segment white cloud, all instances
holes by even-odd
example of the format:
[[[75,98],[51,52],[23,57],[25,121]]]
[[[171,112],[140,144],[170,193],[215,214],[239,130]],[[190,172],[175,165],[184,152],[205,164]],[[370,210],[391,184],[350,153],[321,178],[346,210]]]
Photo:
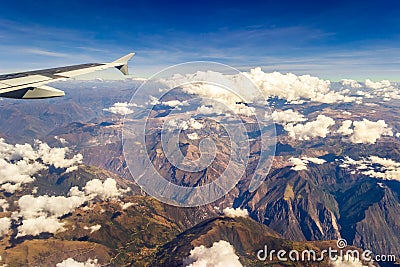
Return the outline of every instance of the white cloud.
[[[89,259],[85,262],[80,262],[76,261],[72,258],[69,258],[60,263],[56,264],[56,267],[98,267],[102,265],[98,264],[98,260],[97,259],[91,260],[93,259]]]
[[[145,105],[152,105],[152,106],[161,104],[161,103],[158,98],[151,95],[149,97],[149,101],[145,103],[147,104]]]
[[[172,119],[167,122],[169,126],[173,127],[175,129],[187,130],[190,129],[198,130],[203,128],[205,126],[194,118],[190,118],[189,120],[176,119]]]
[[[161,102],[161,104],[166,106],[173,107],[187,106],[188,105],[187,101],[171,100],[169,101],[165,101]]]
[[[201,105],[201,106],[197,108],[197,112],[199,112],[201,114],[207,115],[211,114],[216,113],[212,107],[204,106],[206,105]]]
[[[193,133],[188,133],[187,136],[190,140],[197,140],[199,138],[197,133],[195,132]]]
[[[115,198],[121,196],[123,192],[119,189],[117,188],[117,184],[115,180],[111,178],[107,178],[104,182],[98,179],[94,179],[88,182],[84,188],[85,193],[89,196],[93,197],[97,196],[104,200]]]
[[[18,201],[19,211],[14,215],[15,219],[22,218],[22,222],[18,229],[18,237],[28,235],[37,235],[43,232],[56,233],[60,231],[64,231],[64,224],[59,219],[60,217],[73,211],[77,208],[81,206],[86,202],[98,197],[102,200],[106,200],[119,197],[122,193],[127,191],[118,188],[115,179],[109,178],[103,182],[99,179],[95,179],[88,181],[82,191],[76,186],[71,188],[68,197],[60,196],[51,196],[45,195],[36,197],[31,195],[23,195]],[[101,226],[97,225],[88,228],[94,231],[99,230]]]
[[[91,234],[101,229],[101,225],[97,224],[89,227],[87,226],[84,227],[85,230],[90,230],[90,232]]]
[[[335,121],[331,118],[324,115],[319,115],[315,121],[308,122],[303,124],[296,124],[290,123],[284,126],[284,128],[288,133],[291,138],[301,140],[309,140],[315,137],[325,137],[329,132],[329,128],[335,124]]]
[[[375,178],[386,180],[395,180],[400,181],[400,163],[395,161],[391,159],[381,158],[377,156],[370,156],[367,158],[362,158],[358,160],[351,159],[350,157],[346,157],[340,167],[348,169],[354,173],[358,173],[369,176]]]
[[[208,248],[202,245],[203,246],[196,247],[190,251],[190,254],[187,260],[188,262],[192,262],[186,267],[238,267],[243,267],[239,260],[239,258],[235,253],[234,247],[228,242],[223,240],[213,243],[212,247]]]
[[[348,79],[343,79],[339,82],[344,86],[350,86],[352,88],[360,88],[362,87],[360,83],[359,84],[356,80]]]
[[[303,99],[308,100],[326,103],[345,102],[351,102],[356,100],[356,98],[345,95],[344,92],[336,92],[330,89],[330,81],[323,80],[308,75],[298,76],[290,73],[286,74],[282,74],[278,72],[270,73],[265,73],[260,68],[256,68],[242,74],[232,75],[224,75],[221,73],[210,71],[205,72],[199,71],[193,74],[182,75],[178,74],[169,79],[159,80],[171,88],[181,87],[186,93],[202,97],[202,105],[199,111],[205,114],[215,113],[220,114],[234,112],[232,113],[248,116],[254,114],[254,108],[248,106],[243,103],[265,102],[265,99],[272,97],[278,97],[286,100],[291,103],[298,103],[303,101]],[[259,94],[254,92],[254,86],[249,87],[249,80],[253,82],[260,90]],[[148,102],[156,104],[158,100]],[[227,89],[231,87],[232,91]]]
[[[382,99],[384,101],[389,101],[393,99],[396,100],[400,99],[400,89],[395,86],[394,84],[392,85],[389,80],[384,80],[380,82],[373,82],[369,80],[366,80],[365,84],[367,88],[374,89],[370,91],[372,92],[365,93],[365,97],[369,98],[378,97]],[[375,103],[371,103],[369,104],[373,104]]]
[[[2,217],[4,218],[0,218],[0,238],[7,234],[11,226],[11,219],[6,217]]]
[[[371,107],[375,107],[380,106],[378,104],[374,103],[364,103],[364,105]]]
[[[197,130],[201,129],[205,126],[203,124],[193,118],[190,118],[188,124],[190,128]]]
[[[43,232],[56,233],[60,231],[64,231],[64,224],[59,221],[58,218],[59,217],[73,211],[76,208],[82,205],[88,199],[84,197],[73,196],[69,197],[59,196],[47,196],[47,195],[35,197],[31,195],[23,195],[18,201],[18,203],[20,210],[17,216],[23,218],[22,223],[18,228],[18,237],[28,235],[37,235]]]
[[[353,129],[350,129],[351,125],[352,127],[353,122],[350,120],[346,120],[344,121],[343,121],[341,126],[340,127],[337,132],[341,134],[346,136],[351,134],[353,133]]]
[[[136,105],[125,102],[119,103],[121,102],[116,102],[118,103],[114,103],[111,107],[103,109],[105,111],[113,113],[118,115],[122,115],[131,114],[134,112],[130,107],[135,106],[137,106]]]
[[[39,141],[37,141],[39,146],[39,156],[45,164],[52,165],[57,168],[68,168],[74,166],[74,165],[82,163],[83,158],[82,154],[77,154],[72,157],[73,158],[67,159],[65,155],[69,152],[69,148],[65,147],[61,148],[53,148],[49,147],[46,143],[43,143]]]
[[[390,87],[391,85],[390,81],[388,80],[383,80],[379,82],[374,82],[368,79],[365,80],[365,85],[367,88],[376,89],[381,89],[386,87]]]
[[[190,104],[186,101],[174,100],[164,101],[160,101],[158,98],[151,95],[149,97],[149,101],[145,103],[148,105],[154,106],[157,105],[162,105],[171,107],[180,109],[178,108],[182,106],[187,106]]]
[[[219,86],[212,84],[203,83],[201,84],[188,84],[183,87],[183,91],[189,94],[196,95],[200,96],[202,99],[202,103],[210,109],[211,107],[212,111],[208,113],[215,113],[220,114],[227,113],[242,114],[240,115],[250,116],[254,114],[254,108],[245,105],[241,102],[246,102],[243,98],[233,92]],[[248,99],[253,102],[254,97]],[[204,108],[200,109],[205,113],[204,112]],[[224,78],[225,81],[228,78]]]
[[[307,161],[310,162],[311,162],[318,165],[322,164],[326,162],[325,160],[320,158],[306,157],[302,157],[302,159]]]
[[[23,186],[22,187],[22,183],[11,183],[7,182],[9,183],[2,184],[0,188],[0,189],[5,191],[5,192],[13,194],[14,193],[17,191],[18,191],[22,190]]]
[[[46,232],[56,234],[54,233],[65,231],[64,224],[65,223],[58,222],[60,221],[56,218],[52,217],[41,216],[39,217],[24,219],[22,223],[23,224],[18,227],[18,232],[17,237],[19,237],[29,235],[37,236],[41,233]]]
[[[34,174],[43,169],[45,169],[44,165],[38,162],[33,162],[29,159],[24,159],[12,161],[7,160],[3,158],[4,159],[0,159],[0,184],[5,184],[9,183],[16,184],[22,184],[34,182],[35,178],[33,176]]]
[[[75,196],[66,197],[62,196],[51,196],[45,195],[36,197],[31,195],[24,195],[18,200],[18,204],[20,208],[19,215],[25,218],[29,218],[43,216],[52,216],[59,217],[68,213],[72,211],[76,208],[82,205],[87,199],[83,197]]]
[[[9,204],[6,199],[0,199],[0,207],[4,213],[5,212],[6,212],[9,207]]]
[[[226,216],[234,218],[235,217],[247,217],[249,214],[247,209],[235,208],[226,207],[223,211],[223,214]]]
[[[70,173],[78,170],[79,168],[79,166],[70,166],[72,167],[68,167],[65,172],[66,173]]]
[[[291,169],[297,171],[303,170],[307,170],[307,162],[306,162],[299,158],[295,158],[293,157],[289,159],[289,163],[293,166]]]
[[[325,160],[318,158],[308,157],[296,158],[293,157],[289,158],[289,163],[290,163],[292,167],[291,169],[297,171],[303,170],[307,170],[307,164],[311,162],[312,163],[320,165],[326,162]]]
[[[373,144],[382,136],[394,136],[392,131],[385,122],[384,120],[379,120],[375,122],[367,120],[368,119],[363,119],[363,121],[354,121],[353,124],[354,127],[353,132],[349,137],[350,141],[354,143]],[[350,132],[351,129],[347,129],[347,132]]]
[[[82,162],[82,155],[80,154],[75,155],[71,158],[66,157],[70,152],[68,148],[51,148],[46,143],[36,140],[33,146],[26,144],[21,145],[19,144],[13,145],[6,143],[4,139],[0,139],[0,188],[8,192],[13,193],[17,190],[20,190],[24,184],[33,182],[35,179],[33,175],[51,166],[58,168],[69,168]]]
[[[55,136],[53,137],[60,142],[60,143],[64,145],[68,144],[67,140],[61,137]]]
[[[326,103],[343,102],[351,102],[355,100],[353,97],[346,96],[338,92],[335,92],[330,89],[330,81],[321,79],[308,75],[297,76],[297,75],[291,73],[283,74],[278,72],[268,73],[263,72],[260,67],[250,70],[246,75],[257,84],[267,98],[268,97],[274,96],[285,99],[289,102],[302,99]]]
[[[135,205],[135,203],[129,202],[125,203],[122,203],[120,204],[122,209],[125,210],[129,208],[130,207]]]
[[[272,114],[272,118],[274,121],[275,122],[279,124],[294,123],[299,122],[303,122],[307,120],[303,115],[296,111],[291,110],[293,109],[290,109],[282,111],[275,110]],[[265,115],[268,116],[268,114]]]

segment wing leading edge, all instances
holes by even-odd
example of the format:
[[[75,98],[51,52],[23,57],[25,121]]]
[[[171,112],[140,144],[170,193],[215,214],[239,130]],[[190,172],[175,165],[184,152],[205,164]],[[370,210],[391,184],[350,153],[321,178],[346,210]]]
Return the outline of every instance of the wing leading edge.
[[[36,99],[56,97],[65,96],[64,92],[58,89],[45,85],[48,83],[89,73],[114,67],[116,68],[126,75],[128,74],[128,61],[133,57],[135,53],[130,53],[110,63],[92,63],[48,69],[2,75],[0,75],[0,97],[23,99]]]

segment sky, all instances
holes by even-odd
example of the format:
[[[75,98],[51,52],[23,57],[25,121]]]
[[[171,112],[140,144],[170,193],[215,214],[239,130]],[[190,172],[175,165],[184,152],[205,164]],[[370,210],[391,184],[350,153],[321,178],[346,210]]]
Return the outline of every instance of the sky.
[[[147,77],[169,66],[189,61],[208,60],[227,64],[244,71],[259,66],[265,71],[292,72],[296,74],[309,74],[328,79],[336,80],[344,78],[400,81],[400,0],[354,1],[348,0],[290,1],[286,0],[274,1],[146,1],[74,1],[21,1],[4,0],[0,8],[0,73],[4,73],[92,62],[107,62],[133,51],[137,55],[129,62],[133,76]]]

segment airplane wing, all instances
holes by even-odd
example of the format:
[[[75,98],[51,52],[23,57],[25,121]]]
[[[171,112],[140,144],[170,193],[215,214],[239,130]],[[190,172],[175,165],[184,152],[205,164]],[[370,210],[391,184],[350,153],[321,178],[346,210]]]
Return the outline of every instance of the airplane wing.
[[[70,66],[48,69],[39,70],[19,73],[0,75],[0,97],[22,99],[36,99],[56,97],[65,96],[64,92],[58,89],[45,85],[48,83],[76,76],[114,67],[116,68],[126,75],[128,74],[128,62],[135,54],[131,53],[109,63],[93,63]]]

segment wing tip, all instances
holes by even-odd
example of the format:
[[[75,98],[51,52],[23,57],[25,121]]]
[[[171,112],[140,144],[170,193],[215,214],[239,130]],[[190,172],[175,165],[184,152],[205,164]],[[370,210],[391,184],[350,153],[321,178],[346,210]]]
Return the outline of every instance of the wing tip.
[[[116,68],[121,71],[124,75],[128,75],[129,74],[128,69],[128,61],[136,54],[133,52],[130,53],[118,59],[113,62],[115,68]]]
[[[127,62],[136,54],[133,52],[132,52],[112,62],[115,63],[120,63],[124,65],[128,63]]]

